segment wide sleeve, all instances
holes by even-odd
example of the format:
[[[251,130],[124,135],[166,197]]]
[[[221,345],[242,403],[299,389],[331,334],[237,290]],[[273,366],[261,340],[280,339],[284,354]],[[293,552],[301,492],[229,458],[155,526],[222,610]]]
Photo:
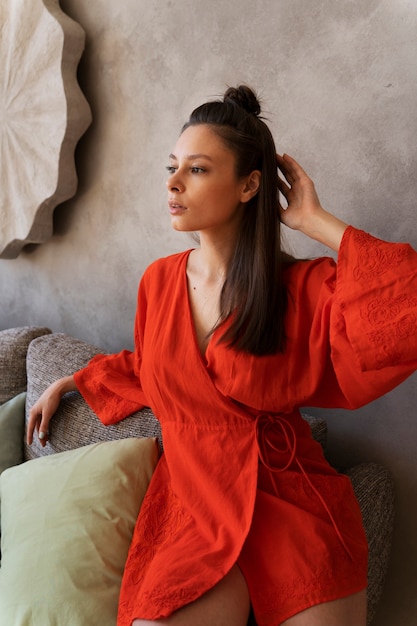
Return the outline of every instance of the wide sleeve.
[[[117,354],[106,355],[102,354],[95,356],[86,367],[75,373],[74,377],[77,388],[86,401],[103,423],[107,425],[116,423],[140,409],[148,405],[141,386],[140,377],[142,358],[142,344],[146,319],[147,304],[145,282],[143,278],[139,286],[134,331],[134,351],[123,350]]]
[[[360,406],[391,390],[417,369],[417,254],[409,244],[388,243],[349,226],[344,236],[339,253],[335,288],[330,311],[330,342],[331,358],[339,386],[351,405]]]

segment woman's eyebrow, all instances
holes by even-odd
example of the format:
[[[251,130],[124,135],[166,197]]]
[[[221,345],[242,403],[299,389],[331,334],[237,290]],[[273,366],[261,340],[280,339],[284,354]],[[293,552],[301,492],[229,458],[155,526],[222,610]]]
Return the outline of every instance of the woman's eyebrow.
[[[209,155],[201,153],[197,153],[195,154],[191,154],[186,156],[185,158],[188,160],[193,160],[199,158],[203,158],[211,161],[213,160]],[[170,159],[177,161],[177,157],[173,154],[171,153],[169,156]]]

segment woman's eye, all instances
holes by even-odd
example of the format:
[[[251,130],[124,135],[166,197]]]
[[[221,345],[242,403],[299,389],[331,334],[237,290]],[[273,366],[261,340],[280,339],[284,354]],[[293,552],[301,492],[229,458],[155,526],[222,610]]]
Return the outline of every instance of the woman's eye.
[[[193,174],[199,174],[204,173],[207,171],[203,168],[195,166],[194,166],[190,168],[190,172]],[[173,175],[177,170],[178,168],[175,166],[169,165],[165,167],[169,175]]]

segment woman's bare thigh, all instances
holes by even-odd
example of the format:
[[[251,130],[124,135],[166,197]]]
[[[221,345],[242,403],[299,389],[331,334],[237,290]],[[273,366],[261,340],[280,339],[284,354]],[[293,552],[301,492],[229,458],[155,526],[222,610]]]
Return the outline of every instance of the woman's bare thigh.
[[[344,598],[314,606],[296,615],[282,623],[280,626],[366,626],[366,615],[367,611],[366,590],[360,592]]]
[[[214,587],[194,602],[177,611],[169,617],[154,621],[139,619],[133,621],[132,626],[149,626],[153,624],[160,626],[246,626],[248,620],[250,608],[250,600],[246,582],[238,566],[236,564],[229,573]]]

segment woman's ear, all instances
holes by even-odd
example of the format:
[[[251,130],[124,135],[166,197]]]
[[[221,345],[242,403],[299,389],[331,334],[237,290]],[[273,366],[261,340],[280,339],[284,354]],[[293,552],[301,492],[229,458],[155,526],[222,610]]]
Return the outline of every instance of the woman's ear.
[[[253,170],[249,175],[244,182],[244,184],[241,195],[241,202],[246,203],[254,197],[258,191],[260,186],[261,176],[261,172],[258,170]]]

